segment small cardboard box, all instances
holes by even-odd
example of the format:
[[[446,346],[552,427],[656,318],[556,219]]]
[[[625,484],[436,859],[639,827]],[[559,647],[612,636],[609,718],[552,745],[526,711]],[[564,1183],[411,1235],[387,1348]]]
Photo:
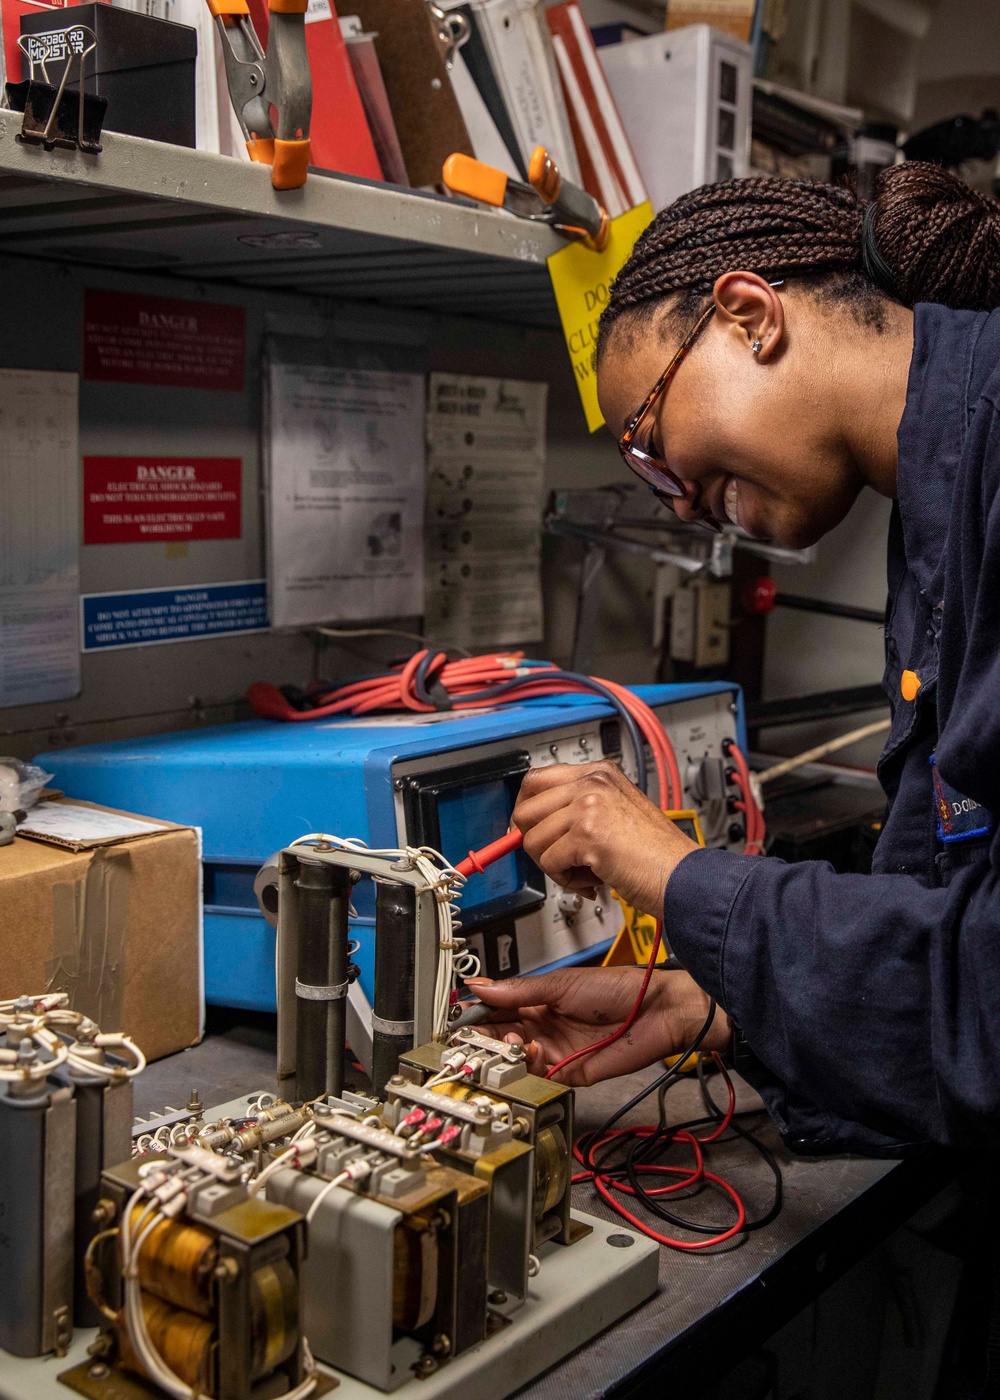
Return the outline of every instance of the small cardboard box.
[[[196,1044],[203,1031],[200,833],[194,829],[142,818],[70,799],[38,804],[21,828],[27,832],[34,818],[38,834],[16,836],[13,844],[0,848],[0,999],[52,991],[68,992],[72,1007],[89,1015],[103,1030],[128,1032],[149,1060]]]

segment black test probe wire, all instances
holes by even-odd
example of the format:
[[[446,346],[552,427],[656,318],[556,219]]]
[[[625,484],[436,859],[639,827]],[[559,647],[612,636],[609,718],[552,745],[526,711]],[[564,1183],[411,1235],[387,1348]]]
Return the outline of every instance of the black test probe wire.
[[[699,1252],[725,1243],[738,1235],[760,1229],[771,1223],[782,1209],[782,1180],[780,1166],[768,1148],[737,1120],[758,1116],[758,1112],[735,1113],[735,1090],[720,1057],[713,1052],[711,1057],[720,1071],[729,1095],[725,1111],[712,1100],[705,1075],[704,1058],[698,1051],[714,1020],[717,1006],[712,1001],[707,1019],[692,1042],[670,1068],[621,1107],[599,1128],[578,1138],[573,1154],[585,1170],[573,1176],[573,1183],[591,1182],[605,1203],[637,1230],[661,1244],[685,1252]],[[749,1220],[741,1196],[728,1181],[705,1168],[705,1148],[724,1139],[728,1132],[746,1141],[764,1161],[774,1179],[772,1204],[763,1215]],[[693,1054],[697,1055],[698,1079],[708,1116],[669,1127],[666,1123],[666,1093],[679,1081],[682,1069]],[[661,1198],[675,1196],[685,1199],[707,1186],[729,1199],[737,1215],[729,1226],[693,1221],[666,1209]],[[619,1129],[613,1126],[653,1093],[658,1094],[659,1118],[658,1125]],[[621,1197],[626,1195],[666,1223],[707,1238],[685,1241],[655,1230],[630,1210]],[[676,1144],[684,1144],[692,1149],[693,1164],[685,1167],[657,1159]],[[669,1179],[657,1186],[645,1186],[642,1177]],[[705,1136],[698,1136],[695,1129],[712,1128]]]

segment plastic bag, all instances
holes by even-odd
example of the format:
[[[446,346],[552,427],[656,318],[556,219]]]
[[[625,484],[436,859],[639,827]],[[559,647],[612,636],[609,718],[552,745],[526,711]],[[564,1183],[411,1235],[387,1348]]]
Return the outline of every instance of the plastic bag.
[[[41,792],[54,775],[36,766],[11,757],[0,757],[0,811],[29,810],[36,802]]]

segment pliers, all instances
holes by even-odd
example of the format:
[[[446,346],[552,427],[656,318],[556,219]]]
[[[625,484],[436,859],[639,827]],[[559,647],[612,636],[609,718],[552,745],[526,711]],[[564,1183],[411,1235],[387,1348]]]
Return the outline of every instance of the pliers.
[[[253,26],[246,0],[206,0],[221,35],[229,94],[252,161],[272,166],[272,187],[281,190],[297,188],[305,184],[310,158],[309,127],[312,103],[312,87],[304,24],[308,0],[269,0],[269,28],[266,54]],[[278,111],[277,132],[269,112]]]
[[[527,185],[511,177],[504,172],[460,153],[451,154],[443,165],[442,180],[448,189],[494,207],[501,207],[527,220],[546,223],[568,237],[585,239],[600,252],[607,245],[610,229],[610,218],[599,202],[581,188],[564,179],[554,160],[543,146],[536,146],[529,162]]]

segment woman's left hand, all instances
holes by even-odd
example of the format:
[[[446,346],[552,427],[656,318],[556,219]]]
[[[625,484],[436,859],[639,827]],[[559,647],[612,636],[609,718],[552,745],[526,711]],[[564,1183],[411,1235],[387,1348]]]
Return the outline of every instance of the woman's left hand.
[[[610,760],[595,763],[534,768],[525,775],[511,822],[524,834],[523,849],[538,866],[558,884],[591,898],[602,883],[612,886],[631,906],[660,919],[666,884],[680,860],[699,847],[679,830]]]

